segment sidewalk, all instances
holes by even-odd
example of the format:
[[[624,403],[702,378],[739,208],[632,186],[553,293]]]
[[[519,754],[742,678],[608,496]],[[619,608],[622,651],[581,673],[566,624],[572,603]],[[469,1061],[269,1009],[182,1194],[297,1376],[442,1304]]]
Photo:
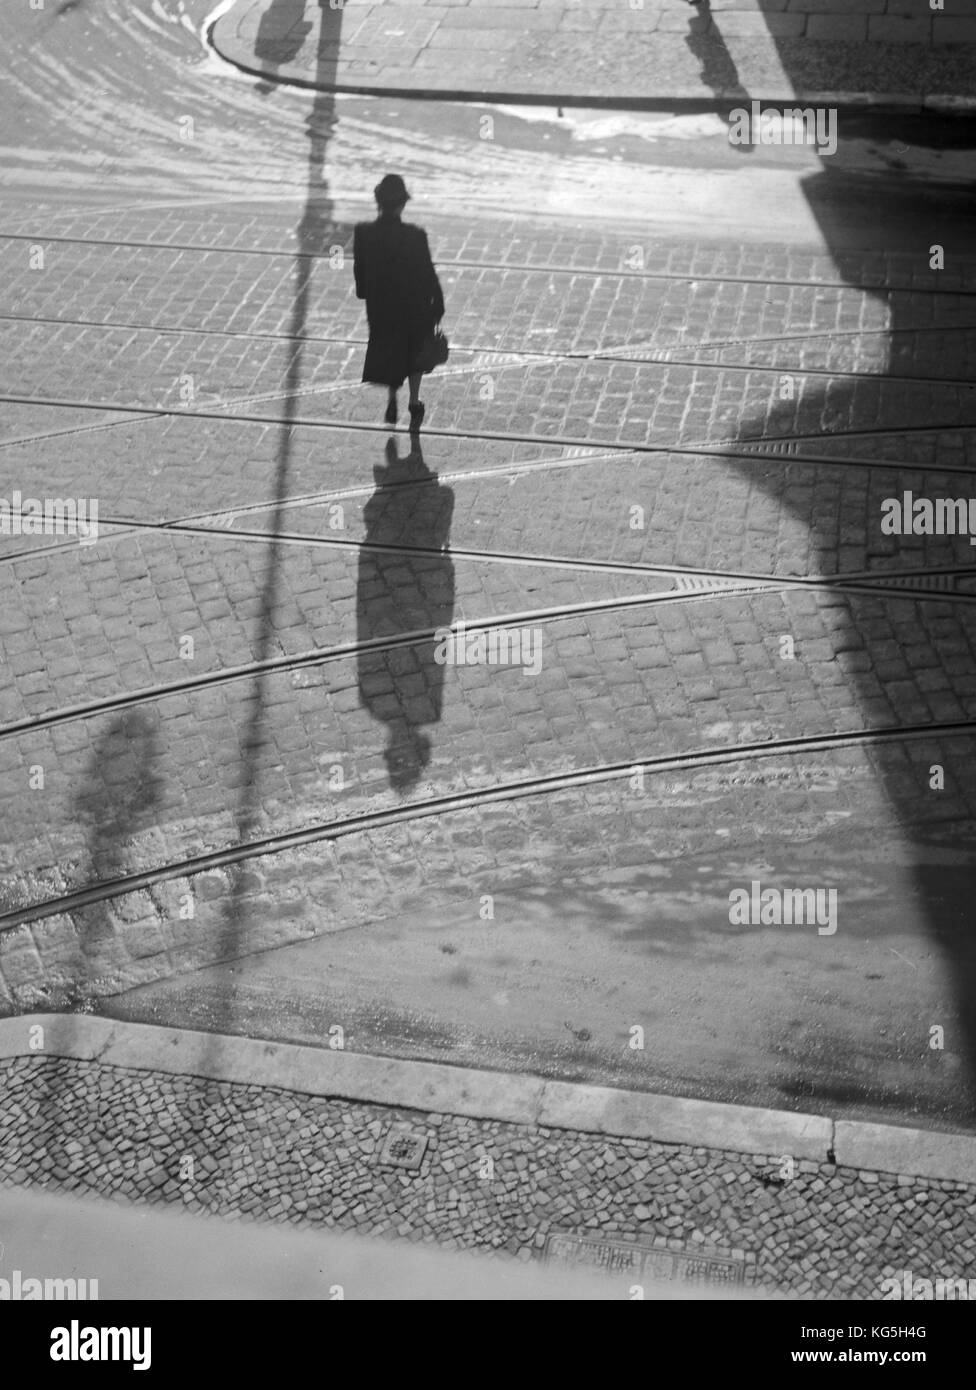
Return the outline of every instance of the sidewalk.
[[[754,98],[776,106],[796,99],[901,110],[971,110],[976,100],[976,0],[955,0],[950,12],[933,13],[925,0],[714,0],[695,5],[683,0],[474,0],[344,0],[323,7],[311,0],[239,0],[214,23],[211,37],[218,54],[239,67],[272,80],[324,90],[465,100],[606,105],[649,110],[701,110]]]
[[[3,1185],[135,1202],[198,1215],[259,1219],[269,1225],[384,1237],[397,1243],[504,1254],[554,1273],[602,1271],[619,1296],[632,1297],[635,1278],[652,1298],[703,1286],[762,1296],[879,1299],[892,1278],[901,1298],[917,1278],[967,1277],[976,1251],[976,1190],[968,1183],[975,1140],[728,1106],[710,1106],[456,1068],[436,1067],[87,1018],[33,1015],[0,1026],[0,1077],[6,1098],[0,1164]],[[143,1286],[146,1271],[97,1233],[76,1246],[76,1271],[101,1278],[101,1299]],[[349,1297],[375,1296],[376,1270],[358,1268],[354,1247],[330,1251],[328,1283],[350,1284]],[[170,1249],[174,1233],[155,1225],[138,1257],[154,1268],[156,1247]],[[222,1260],[221,1280],[234,1277],[227,1249],[239,1236],[216,1234],[208,1259]],[[10,1263],[32,1269],[10,1231]],[[0,1190],[0,1218],[17,1196]],[[540,1285],[522,1290],[522,1296],[547,1296]]]

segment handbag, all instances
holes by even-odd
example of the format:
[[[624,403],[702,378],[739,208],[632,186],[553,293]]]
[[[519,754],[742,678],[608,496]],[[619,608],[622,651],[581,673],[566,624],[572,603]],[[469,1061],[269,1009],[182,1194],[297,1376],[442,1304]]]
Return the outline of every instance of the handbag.
[[[427,333],[420,347],[417,357],[416,367],[424,374],[431,373],[437,366],[445,364],[449,357],[449,344],[446,336],[438,326]]]

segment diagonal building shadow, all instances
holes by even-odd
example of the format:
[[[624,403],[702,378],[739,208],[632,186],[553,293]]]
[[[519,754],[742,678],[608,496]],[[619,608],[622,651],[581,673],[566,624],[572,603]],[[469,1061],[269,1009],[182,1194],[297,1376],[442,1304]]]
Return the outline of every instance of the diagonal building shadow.
[[[976,820],[967,790],[973,741],[962,739],[943,743],[937,759],[946,763],[946,789],[933,815],[927,768],[937,757],[915,757],[897,744],[880,745],[876,761],[891,814],[891,825],[933,948],[940,954],[953,995],[954,1035],[944,1046],[963,1064],[952,1079],[960,1114],[976,1122],[976,933],[965,905],[976,869],[976,860],[960,847],[976,840]],[[895,139],[894,122],[839,114],[837,155],[821,154],[817,170],[802,180],[802,190],[840,278],[862,288],[867,260],[881,251],[909,253],[919,293],[939,288],[938,273],[929,269],[929,246],[944,246],[947,264],[958,267],[971,254],[976,228],[969,189],[945,187],[937,194],[926,180],[865,175],[863,169],[844,171],[845,142],[869,135],[874,141]],[[727,466],[744,472],[810,530],[825,574],[836,571],[841,554],[845,571],[946,562],[946,541],[937,539],[905,554],[883,553],[879,510],[865,516],[863,533],[852,544],[851,521],[836,508],[811,510],[812,483],[840,494],[837,471],[755,465],[729,456]],[[877,604],[837,596],[834,611],[837,646],[866,653],[859,672],[851,677],[866,723],[877,723],[880,693],[900,724],[920,723],[917,695],[925,690],[906,658],[892,662],[890,631],[877,617]],[[769,436],[800,437],[866,426],[858,382],[840,377],[804,380],[802,403],[792,402],[739,421],[737,444]],[[913,612],[920,628],[936,631],[948,678],[943,705],[963,717],[976,715],[976,618],[970,605],[897,599],[901,613]],[[881,284],[864,292],[883,301],[889,315],[888,362],[880,374],[912,375],[914,358],[931,339],[911,337],[919,322],[917,303]],[[868,422],[877,432],[921,425],[976,428],[976,398],[954,405],[951,390],[932,391],[925,418],[910,417],[893,382],[880,417]],[[870,1101],[883,1107],[889,1096],[863,1087],[804,1080],[788,1098],[797,1104]],[[927,370],[962,380],[976,380],[969,334],[949,332],[939,344]],[[960,137],[931,118],[905,122],[905,140],[936,150]],[[940,1019],[915,1018],[906,1007],[905,1032],[921,1068],[929,1064],[928,1031]],[[926,475],[926,496],[972,495],[971,473]],[[800,48],[774,37],[780,61],[795,91],[809,79],[799,68]],[[973,568],[973,553],[964,536],[950,544],[953,563]],[[883,491],[900,493],[901,480],[890,472],[875,475]],[[705,30],[692,22],[689,44],[704,43]],[[935,448],[935,461],[949,458],[945,434]],[[803,1039],[796,1039],[797,1072],[803,1074]],[[725,81],[714,57],[702,69]],[[788,375],[792,358],[784,351],[779,360]],[[956,863],[938,863],[954,846]],[[892,459],[890,440],[876,456]],[[899,1044],[880,1043],[878,1057]],[[837,1039],[838,1050],[850,1047],[850,1039]],[[878,672],[891,672],[879,687]],[[776,9],[760,0],[759,11]]]

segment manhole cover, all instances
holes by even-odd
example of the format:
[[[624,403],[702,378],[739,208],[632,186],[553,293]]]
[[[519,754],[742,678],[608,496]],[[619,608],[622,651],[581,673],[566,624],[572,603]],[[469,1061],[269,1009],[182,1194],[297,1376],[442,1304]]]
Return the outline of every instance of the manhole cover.
[[[549,1235],[545,1250],[546,1262],[553,1260],[650,1281],[674,1281],[703,1284],[745,1284],[752,1271],[751,1257],[735,1255],[730,1252],[702,1246],[677,1247],[673,1241],[671,1247],[665,1238],[640,1242],[608,1241],[597,1236],[559,1233]]]
[[[403,1129],[394,1129],[387,1134],[380,1155],[380,1162],[408,1169],[419,1169],[427,1148],[428,1138],[425,1134]]]

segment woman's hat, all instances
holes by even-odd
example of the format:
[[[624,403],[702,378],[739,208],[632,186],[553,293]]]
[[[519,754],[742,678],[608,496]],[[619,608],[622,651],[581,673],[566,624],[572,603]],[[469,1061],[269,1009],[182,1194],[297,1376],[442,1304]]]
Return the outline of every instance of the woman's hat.
[[[396,174],[388,174],[375,186],[374,195],[377,203],[382,207],[395,207],[407,202],[410,197],[402,177]]]

